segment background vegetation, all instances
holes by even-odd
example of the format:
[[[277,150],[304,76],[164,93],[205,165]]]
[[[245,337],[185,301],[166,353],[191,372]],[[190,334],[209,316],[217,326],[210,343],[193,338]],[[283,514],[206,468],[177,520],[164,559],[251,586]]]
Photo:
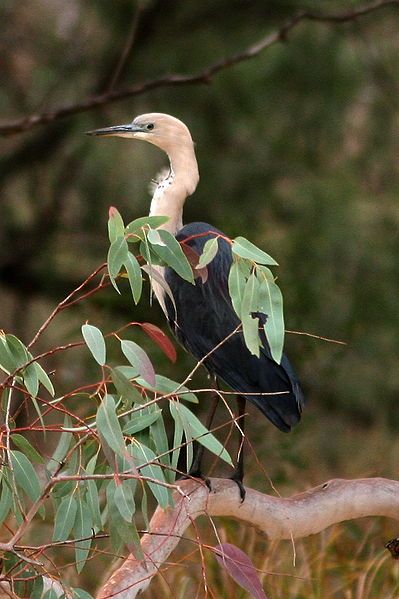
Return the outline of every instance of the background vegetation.
[[[397,308],[399,235],[398,94],[399,45],[397,5],[344,23],[303,22],[292,30],[287,41],[218,74],[208,84],[163,87],[4,138],[0,167],[1,207],[0,230],[0,327],[28,342],[52,308],[105,259],[107,248],[106,223],[109,205],[117,206],[127,222],[148,212],[147,184],[164,162],[164,157],[154,148],[124,140],[98,140],[85,137],[86,130],[130,121],[137,114],[150,111],[169,112],[186,122],[196,142],[202,182],[185,208],[185,222],[204,219],[232,236],[245,235],[279,261],[279,282],[284,294],[287,328],[347,341],[346,347],[288,333],[286,348],[300,376],[309,402],[302,422],[291,436],[284,436],[253,412],[248,434],[259,461],[248,460],[248,483],[270,493],[270,481],[283,493],[304,489],[329,477],[396,476],[398,455],[399,315]],[[29,2],[2,1],[0,50],[3,70],[0,105],[4,123],[128,85],[174,73],[193,74],[224,57],[240,52],[302,9],[331,13],[349,11],[362,3],[355,1],[278,0],[177,2],[173,0],[132,1],[33,0]],[[383,542],[397,533],[386,523],[367,522],[340,527],[297,546],[296,567],[292,565],[293,546],[281,543],[276,547],[228,522],[220,529],[228,541],[252,547],[259,568],[281,574],[266,578],[271,597],[397,597],[399,571],[383,552]],[[36,351],[78,340],[80,325],[87,319],[110,331],[134,319],[165,325],[161,310],[145,301],[134,309],[127,288],[120,298],[110,289],[60,315],[38,343]],[[174,590],[160,579],[148,597],[204,593],[197,553],[165,574]],[[79,350],[51,359],[46,368],[56,370],[58,389],[75,387],[94,376],[87,351]],[[170,364],[148,344],[158,371],[179,381],[192,369],[193,360],[180,349],[177,365]],[[209,559],[209,582],[217,597],[234,595]],[[130,38],[133,43],[118,75],[118,64]],[[94,568],[86,567],[86,587],[90,589]],[[204,373],[193,384],[206,385]],[[204,539],[211,534],[204,522]]]

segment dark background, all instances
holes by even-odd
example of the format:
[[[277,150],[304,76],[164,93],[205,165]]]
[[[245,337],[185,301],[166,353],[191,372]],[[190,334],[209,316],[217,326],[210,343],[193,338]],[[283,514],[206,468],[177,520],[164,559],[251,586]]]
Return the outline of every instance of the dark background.
[[[284,436],[253,412],[248,435],[272,480],[293,490],[321,482],[328,476],[396,475],[398,451],[399,331],[398,291],[399,209],[398,122],[399,8],[387,7],[346,23],[301,22],[289,33],[287,41],[216,75],[209,83],[160,88],[4,138],[0,160],[0,327],[28,342],[54,306],[105,259],[108,247],[106,224],[109,205],[116,205],[127,221],[147,213],[149,205],[148,183],[165,161],[163,154],[148,145],[121,139],[99,140],[83,135],[89,129],[128,122],[140,112],[169,112],[188,124],[196,144],[201,177],[199,188],[185,206],[185,222],[205,219],[232,236],[244,235],[277,259],[279,282],[285,297],[286,328],[346,341],[346,347],[288,333],[285,347],[300,376],[308,401],[303,421],[291,436]],[[172,0],[127,1],[34,0],[30,2],[2,1],[0,50],[2,71],[0,92],[1,124],[28,115],[79,102],[90,96],[173,73],[194,74],[222,58],[241,52],[303,8],[320,13],[347,12],[363,4],[355,1],[268,1],[254,0],[179,2]],[[80,339],[79,326],[87,319],[107,332],[132,320],[149,320],[165,327],[159,306],[148,307],[148,293],[135,309],[126,285],[121,297],[109,289],[59,316],[37,345],[37,351]],[[71,353],[49,361],[59,389],[71,389],[96,374],[87,353]],[[173,366],[147,342],[158,372],[180,381],[195,363],[180,350],[178,364]],[[123,50],[134,28],[133,42],[118,79],[113,82]],[[260,488],[268,489],[264,475],[254,466],[249,475]]]

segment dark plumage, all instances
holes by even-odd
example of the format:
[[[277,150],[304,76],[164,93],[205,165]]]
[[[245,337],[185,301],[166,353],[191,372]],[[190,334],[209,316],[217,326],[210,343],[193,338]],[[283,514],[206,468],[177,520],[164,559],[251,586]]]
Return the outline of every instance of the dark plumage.
[[[242,333],[237,333],[209,356],[204,362],[209,372],[214,374],[225,382],[232,389],[258,407],[267,418],[282,431],[287,432],[299,421],[304,400],[297,376],[285,355],[280,365],[272,360],[266,338],[259,358],[251,354],[245,344]],[[165,301],[170,325],[176,336],[185,349],[199,359],[205,356],[239,325],[239,320],[232,306],[228,290],[228,276],[232,258],[230,246],[224,239],[219,238],[219,251],[208,267],[208,279],[203,283],[201,278],[196,278],[196,284],[192,285],[182,279],[170,267],[165,270],[165,278],[171,289],[176,304],[177,318],[171,300],[166,297]],[[179,241],[188,239],[187,243],[199,257],[205,242],[221,232],[209,224],[197,222],[184,226],[176,236]],[[278,395],[250,395],[254,393],[272,393],[285,392]]]

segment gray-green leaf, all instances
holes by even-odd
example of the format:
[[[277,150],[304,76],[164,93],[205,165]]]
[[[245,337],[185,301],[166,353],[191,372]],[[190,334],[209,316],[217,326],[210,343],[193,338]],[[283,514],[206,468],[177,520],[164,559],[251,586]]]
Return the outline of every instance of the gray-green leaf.
[[[106,350],[105,341],[102,333],[97,327],[88,324],[84,324],[81,328],[83,337],[85,342],[93,356],[96,361],[102,366],[105,364],[106,358]]]
[[[116,486],[114,498],[115,503],[120,514],[124,520],[131,523],[135,509],[135,505],[132,487],[129,480],[123,480],[120,484]]]
[[[165,245],[153,244],[152,247],[156,254],[178,274],[182,278],[194,284],[194,279],[192,269],[179,243],[173,235],[165,230],[161,229],[158,231],[160,239]]]
[[[130,364],[135,367],[143,378],[151,385],[155,385],[155,381],[156,381],[154,368],[146,352],[135,342],[128,340],[121,340],[121,349]]]
[[[113,451],[119,455],[123,456],[126,452],[125,444],[118,417],[117,419],[115,404],[113,397],[107,394],[103,399],[98,409],[96,419],[97,430],[102,434],[106,442]]]
[[[233,464],[230,456],[224,447],[214,436],[185,405],[178,402],[170,401],[170,412],[176,423],[180,418],[184,428],[185,428],[185,422],[189,423],[190,434],[200,443],[210,451],[222,459],[227,463],[233,467]]]
[[[240,257],[252,260],[260,264],[271,265],[278,265],[278,263],[269,255],[263,251],[246,239],[242,237],[238,237],[233,240],[232,248],[232,252]]]
[[[142,278],[141,269],[139,264],[135,256],[129,251],[127,257],[123,264],[126,270],[128,276],[129,282],[131,289],[134,302],[137,305],[141,297],[142,289]]]
[[[112,283],[116,290],[120,293],[115,281],[115,278],[121,270],[123,263],[127,260],[128,256],[128,246],[125,237],[118,237],[111,244],[108,253],[107,261],[108,267],[109,276]]]
[[[158,480],[162,483],[165,483],[165,478],[161,467],[155,464],[150,464],[140,467],[140,464],[157,461],[157,457],[151,449],[135,440],[130,447],[130,450],[136,462],[138,468],[144,476]],[[171,498],[168,489],[161,485],[150,482],[148,484],[153,494],[162,508],[167,507],[170,503]]]
[[[36,501],[40,495],[40,487],[37,475],[32,465],[25,455],[21,452],[16,450],[11,450],[11,460],[16,484],[25,492],[32,501]]]
[[[218,251],[218,237],[214,237],[214,238],[207,240],[204,245],[203,250],[198,263],[195,268],[198,269],[204,268],[206,266],[213,260],[216,255]]]
[[[74,534],[77,539],[86,539],[75,543],[75,556],[77,572],[80,573],[84,566],[88,556],[92,540],[91,536],[93,523],[92,521],[91,512],[89,508],[83,499],[79,496],[77,503],[76,517],[74,527]]]
[[[53,539],[54,542],[66,540],[71,532],[74,525],[77,511],[77,502],[73,494],[63,498],[56,512]]]

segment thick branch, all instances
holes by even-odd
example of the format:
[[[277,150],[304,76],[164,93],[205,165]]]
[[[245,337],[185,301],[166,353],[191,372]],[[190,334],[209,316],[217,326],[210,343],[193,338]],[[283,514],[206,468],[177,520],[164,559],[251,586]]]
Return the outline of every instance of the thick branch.
[[[99,106],[103,106],[129,97],[136,96],[153,89],[164,87],[209,83],[216,74],[241,62],[254,58],[263,51],[278,43],[285,41],[289,32],[301,22],[306,21],[313,21],[337,24],[353,21],[363,16],[380,9],[389,6],[399,7],[399,0],[377,0],[362,7],[338,14],[317,14],[305,11],[300,13],[286,21],[279,29],[269,34],[242,52],[218,61],[196,74],[187,75],[175,74],[136,84],[117,90],[111,90],[105,93],[92,96],[80,102],[58,108],[39,114],[35,114],[15,120],[0,126],[0,136],[13,135],[53,121],[65,118],[72,115],[88,111]]]
[[[141,542],[146,561],[141,563],[131,555],[119,569],[115,571],[109,580],[99,592],[97,599],[134,599],[140,591],[147,588],[152,578],[178,544],[185,531],[198,516],[205,514],[209,516],[226,516],[241,520],[260,529],[271,539],[294,539],[318,533],[329,526],[346,520],[369,516],[386,516],[399,520],[399,481],[378,478],[352,480],[335,479],[308,491],[288,498],[272,497],[251,489],[247,489],[246,500],[241,504],[237,486],[234,482],[224,479],[211,479],[211,493],[204,484],[191,480],[181,481],[179,485],[185,496],[175,494],[175,507],[164,510],[158,508],[151,521],[150,532],[144,535]]]

